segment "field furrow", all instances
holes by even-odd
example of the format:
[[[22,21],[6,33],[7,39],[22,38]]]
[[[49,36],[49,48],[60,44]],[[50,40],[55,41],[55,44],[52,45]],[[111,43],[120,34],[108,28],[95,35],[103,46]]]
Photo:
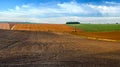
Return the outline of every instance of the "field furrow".
[[[4,38],[1,38],[0,47],[1,48],[0,53],[0,66],[3,67],[8,66],[13,67],[11,66],[16,66],[29,67],[27,66],[34,67],[55,67],[63,66],[68,67],[81,67],[79,66],[87,67],[91,66],[92,67],[111,67],[116,66],[114,67],[119,67],[120,63],[120,52],[119,54],[120,48],[120,42],[110,42],[94,40],[90,40],[85,38],[81,38],[70,34],[59,33],[53,32],[43,32],[39,31],[35,32],[23,31],[12,31],[0,30],[0,32],[6,32],[5,35],[9,35]],[[0,33],[0,35],[2,34],[4,33]]]

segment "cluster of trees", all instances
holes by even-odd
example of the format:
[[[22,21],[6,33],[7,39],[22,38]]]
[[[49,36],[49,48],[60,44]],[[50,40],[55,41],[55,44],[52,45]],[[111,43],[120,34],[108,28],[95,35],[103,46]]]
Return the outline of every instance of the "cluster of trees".
[[[119,24],[117,21],[116,24]]]
[[[66,24],[80,24],[80,22],[66,22]]]

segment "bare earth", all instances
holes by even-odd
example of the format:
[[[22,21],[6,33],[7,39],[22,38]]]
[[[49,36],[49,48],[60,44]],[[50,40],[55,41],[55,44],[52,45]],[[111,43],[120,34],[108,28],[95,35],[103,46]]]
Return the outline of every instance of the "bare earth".
[[[65,33],[47,32],[37,32],[19,31],[14,31],[0,30],[0,67],[120,67],[120,42],[109,42],[96,40],[92,40],[84,38],[79,37]]]
[[[89,37],[95,38],[98,39],[105,39],[119,41],[120,43],[120,38],[119,34],[120,36],[120,31],[116,31],[104,32],[88,32],[78,29],[76,29],[72,27],[62,24],[15,24],[12,28],[11,30],[19,30],[34,31],[44,31],[49,32],[47,31],[60,32],[65,32],[80,36]]]

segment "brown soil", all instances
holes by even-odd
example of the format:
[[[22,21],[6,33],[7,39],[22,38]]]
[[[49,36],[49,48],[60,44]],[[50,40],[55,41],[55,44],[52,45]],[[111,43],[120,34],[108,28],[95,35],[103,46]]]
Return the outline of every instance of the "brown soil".
[[[12,31],[0,30],[0,67],[120,67],[120,42],[110,42],[94,40],[90,40],[85,38],[81,38],[73,35],[61,33],[51,32],[43,32],[37,31],[39,32],[20,31]]]
[[[120,31],[110,32],[87,32],[73,28],[65,25],[59,24],[16,24],[13,29],[14,30],[20,30],[35,31],[40,31],[55,32],[65,32],[70,33],[76,35],[87,37],[90,37],[98,39],[106,39],[115,40],[119,41],[120,39],[120,35],[119,37]]]
[[[10,22],[8,23],[10,27],[11,30],[12,28],[15,24],[16,24],[18,23],[14,23]]]
[[[10,27],[8,23],[0,23],[0,29],[3,29],[10,30]]]
[[[79,31],[75,32],[71,32],[71,34],[82,36],[88,37],[92,37],[98,39],[106,39],[113,40],[120,41],[120,37],[119,34],[120,36],[120,31],[106,32],[88,32]]]
[[[70,32],[76,30],[74,28],[61,24],[16,24],[13,29],[14,30],[21,30],[34,31],[48,31],[61,32]]]

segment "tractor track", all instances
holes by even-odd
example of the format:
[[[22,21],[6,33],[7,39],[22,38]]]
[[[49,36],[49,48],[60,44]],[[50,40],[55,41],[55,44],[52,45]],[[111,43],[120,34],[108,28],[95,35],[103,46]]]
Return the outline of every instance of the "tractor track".
[[[70,34],[65,34],[63,33],[59,34],[55,32],[44,32],[36,31],[38,32],[22,31],[16,31],[0,30],[0,67],[119,67],[120,65],[120,52],[119,54],[120,48],[120,42],[110,42],[95,40],[88,39],[75,36],[74,36]],[[2,35],[6,35],[7,36],[2,36]]]

